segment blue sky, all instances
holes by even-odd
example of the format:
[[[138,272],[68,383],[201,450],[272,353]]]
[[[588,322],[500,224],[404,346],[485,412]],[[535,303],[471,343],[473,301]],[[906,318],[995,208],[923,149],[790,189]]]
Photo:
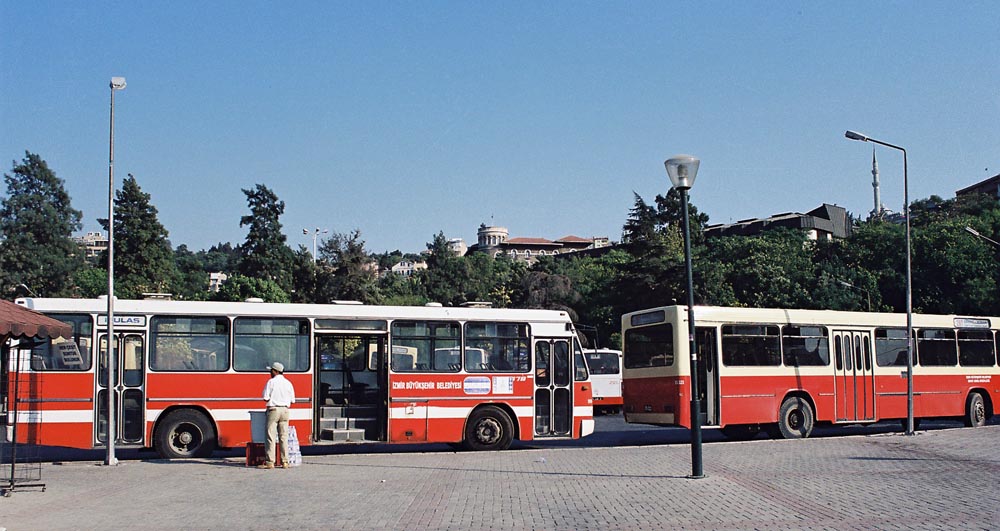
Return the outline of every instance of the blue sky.
[[[219,242],[243,243],[247,233],[238,220],[249,212],[242,189],[264,183],[287,204],[282,221],[291,246],[312,245],[301,229],[360,230],[369,251],[421,251],[438,231],[474,243],[479,223],[507,226],[512,237],[608,236],[617,241],[636,192],[649,201],[669,187],[662,160],[682,152],[703,160],[691,200],[714,224],[813,208],[827,201],[862,216],[872,209],[871,145],[845,140],[844,130],[854,129],[908,149],[911,200],[953,192],[1000,172],[1000,5],[993,2],[183,2],[32,2],[0,1],[0,155],[4,174],[29,151],[41,155],[63,180],[89,231],[107,214],[109,78],[124,75],[129,87],[115,96],[115,175],[118,187],[128,172],[151,197],[173,244],[200,250]],[[902,208],[902,157],[896,152],[879,148],[883,203],[894,211]]]

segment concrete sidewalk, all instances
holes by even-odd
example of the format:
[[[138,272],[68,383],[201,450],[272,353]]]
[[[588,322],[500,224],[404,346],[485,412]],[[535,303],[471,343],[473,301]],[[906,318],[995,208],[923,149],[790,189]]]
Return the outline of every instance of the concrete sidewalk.
[[[303,466],[286,470],[247,469],[238,458],[181,461],[129,461],[111,469],[88,462],[42,465],[46,492],[22,490],[0,500],[0,526],[12,531],[35,529],[497,529],[869,529],[1000,529],[1000,425],[976,429],[948,429],[922,432],[910,437],[893,434],[784,441],[769,440],[705,444],[704,453],[706,479],[689,480],[690,448],[686,445],[598,448],[551,448],[490,453],[413,453],[375,454],[305,456]]]

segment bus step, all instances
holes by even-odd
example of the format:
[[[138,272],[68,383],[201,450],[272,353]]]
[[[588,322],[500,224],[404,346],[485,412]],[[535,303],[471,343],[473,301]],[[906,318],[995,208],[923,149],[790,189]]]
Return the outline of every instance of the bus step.
[[[325,428],[321,430],[321,440],[324,440],[338,442],[365,442],[365,430],[353,428],[342,429]]]
[[[376,423],[376,419],[372,418],[348,418],[344,417],[338,418],[328,418],[320,418],[320,429],[364,429]]]
[[[353,405],[355,406],[321,406],[320,411],[321,418],[356,417],[374,417],[378,409],[374,406],[363,405],[363,406]]]

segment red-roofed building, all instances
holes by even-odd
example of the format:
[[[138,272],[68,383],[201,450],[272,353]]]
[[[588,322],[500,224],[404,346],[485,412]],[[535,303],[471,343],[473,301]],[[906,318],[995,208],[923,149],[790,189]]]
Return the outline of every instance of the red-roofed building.
[[[478,231],[478,243],[469,248],[469,253],[476,252],[486,252],[495,257],[503,255],[509,256],[513,259],[533,263],[541,256],[551,256],[609,246],[610,242],[607,237],[583,238],[572,235],[565,236],[555,241],[542,238],[524,237],[508,238],[508,231],[505,227],[489,226],[482,224]]]

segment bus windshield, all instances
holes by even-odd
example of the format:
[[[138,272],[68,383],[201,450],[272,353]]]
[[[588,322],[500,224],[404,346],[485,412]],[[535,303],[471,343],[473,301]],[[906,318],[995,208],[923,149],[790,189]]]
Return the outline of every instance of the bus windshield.
[[[597,375],[620,374],[619,354],[615,352],[605,352],[599,351],[595,352],[591,351],[586,353],[588,366],[592,375]]]

